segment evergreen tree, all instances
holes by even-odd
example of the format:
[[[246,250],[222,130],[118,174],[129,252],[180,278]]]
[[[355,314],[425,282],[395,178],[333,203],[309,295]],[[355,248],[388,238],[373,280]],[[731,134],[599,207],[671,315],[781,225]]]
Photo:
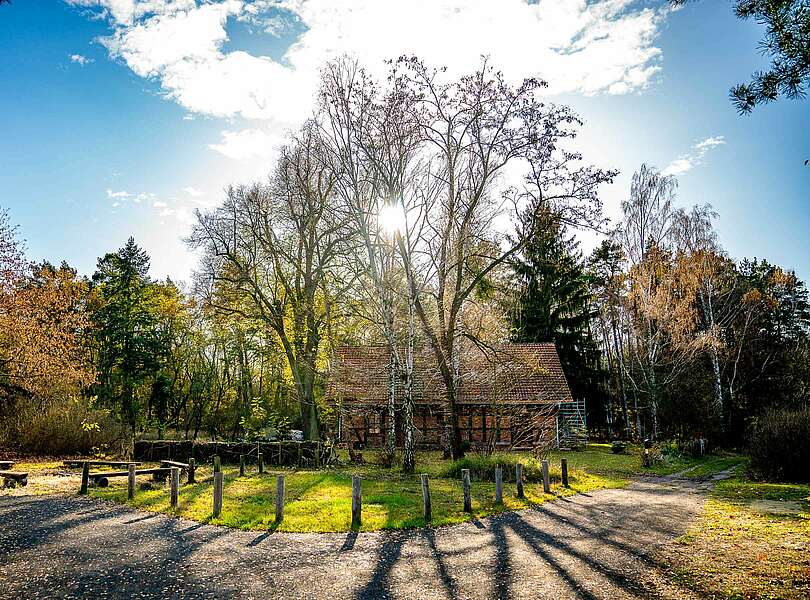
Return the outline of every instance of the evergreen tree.
[[[150,258],[130,237],[125,246],[115,253],[109,253],[99,260],[92,280],[97,300],[97,306],[94,312],[100,376],[98,392],[100,397],[109,403],[120,405],[122,415],[134,432],[138,424],[139,412],[137,389],[160,367],[160,360],[165,352],[165,344],[159,328],[158,296],[156,287],[148,276]]]
[[[575,398],[585,398],[590,402],[600,399],[602,393],[599,386],[599,351],[591,333],[590,324],[594,315],[588,279],[583,268],[577,242],[568,235],[558,216],[552,212],[545,210],[536,215],[527,211],[523,216],[522,231],[532,232],[522,251],[511,263],[518,285],[518,292],[511,318],[512,337],[514,341],[528,343],[555,342],[561,363]],[[603,406],[599,401],[594,407]]]

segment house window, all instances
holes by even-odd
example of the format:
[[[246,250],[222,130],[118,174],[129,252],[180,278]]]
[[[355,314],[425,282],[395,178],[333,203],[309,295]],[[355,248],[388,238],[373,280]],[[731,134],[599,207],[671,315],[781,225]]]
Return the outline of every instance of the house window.
[[[372,413],[369,417],[369,434],[380,434],[380,429],[381,419],[379,413]]]

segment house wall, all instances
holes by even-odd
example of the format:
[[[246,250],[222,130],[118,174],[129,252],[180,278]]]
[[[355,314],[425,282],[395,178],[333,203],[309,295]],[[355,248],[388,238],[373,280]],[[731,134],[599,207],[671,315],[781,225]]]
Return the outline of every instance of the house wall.
[[[490,405],[464,405],[460,407],[458,421],[463,440],[474,446],[490,443],[505,449],[518,449],[531,448],[535,445],[555,443],[556,435],[556,406],[550,405],[500,407],[494,408]],[[357,448],[378,448],[383,446],[387,429],[387,412],[384,408],[370,407],[349,407],[341,411],[341,418],[339,442]],[[444,416],[440,406],[416,405],[414,413],[415,438],[418,449],[439,449],[443,447]],[[398,410],[396,419],[397,445],[402,447],[402,430],[401,417]]]

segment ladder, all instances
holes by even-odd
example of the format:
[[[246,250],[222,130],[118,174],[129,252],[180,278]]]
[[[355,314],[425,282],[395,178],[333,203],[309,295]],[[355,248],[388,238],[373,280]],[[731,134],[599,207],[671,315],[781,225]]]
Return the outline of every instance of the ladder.
[[[582,399],[569,402],[559,402],[556,419],[557,437],[557,447],[560,449],[571,449],[581,447],[587,445],[588,439],[585,406],[585,401]]]

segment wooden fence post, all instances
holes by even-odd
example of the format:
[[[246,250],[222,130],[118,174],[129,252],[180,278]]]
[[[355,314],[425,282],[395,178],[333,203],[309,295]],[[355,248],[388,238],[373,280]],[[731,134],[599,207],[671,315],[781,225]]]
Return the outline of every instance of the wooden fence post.
[[[550,493],[549,467],[547,460],[542,460],[542,472],[544,493]]]
[[[568,473],[568,469],[567,458],[561,458],[562,485],[566,488],[570,487],[569,486]]]
[[[515,464],[516,487],[517,497],[520,498],[524,498],[523,477],[523,465],[520,463]]]
[[[428,474],[420,474],[423,502],[423,516],[426,523],[431,521],[432,517],[432,511],[429,484]]]
[[[218,454],[213,457],[213,465],[214,473],[220,473],[221,471],[221,460]]]
[[[463,501],[463,508],[465,512],[472,512],[471,504],[470,483],[470,474],[469,469],[462,469],[461,473],[462,473]]]
[[[501,467],[496,467],[495,472],[495,499],[496,503],[501,504],[503,501],[502,495],[503,481],[503,475]]]
[[[221,513],[223,502],[223,475],[221,471],[214,472],[213,501],[213,517],[218,518]]]
[[[135,494],[136,478],[136,464],[128,464],[128,498],[130,501],[134,499]]]
[[[196,462],[193,457],[188,459],[188,463],[189,467],[188,472],[188,478],[187,482],[190,484],[196,483],[195,476],[196,466]]]
[[[275,521],[278,525],[283,519],[285,488],[285,481],[283,475],[277,475],[276,480],[276,492],[275,515]]]
[[[170,474],[170,499],[172,508],[177,508],[179,499],[179,492],[180,470],[178,467],[172,467]]]
[[[86,495],[88,493],[89,473],[89,469],[90,465],[88,461],[84,461],[82,467],[82,477],[80,491],[79,493],[82,495]]]
[[[244,476],[245,462],[245,458],[244,454],[240,454],[239,459],[239,476],[242,477]]]
[[[264,472],[264,467],[263,456],[260,451],[257,456],[258,464],[258,473],[261,474]]]
[[[361,479],[358,475],[352,475],[352,516],[351,525],[352,529],[361,527],[362,498]]]

